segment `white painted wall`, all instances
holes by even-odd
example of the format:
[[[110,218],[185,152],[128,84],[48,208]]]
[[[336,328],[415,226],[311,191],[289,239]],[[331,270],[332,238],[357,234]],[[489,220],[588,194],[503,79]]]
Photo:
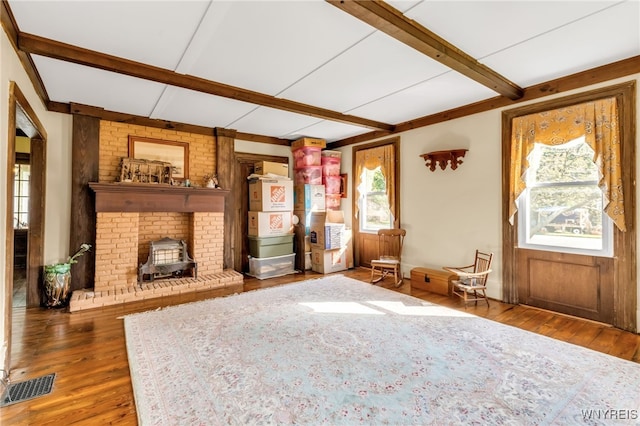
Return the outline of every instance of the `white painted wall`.
[[[440,268],[445,265],[461,266],[472,262],[475,249],[490,250],[496,255],[488,284],[488,296],[500,299],[502,295],[502,274],[501,181],[501,109],[477,114],[402,133],[400,166],[401,170],[401,226],[407,229],[402,269],[406,277],[413,267],[419,266]],[[444,171],[438,168],[432,173],[419,155],[427,152],[455,148],[465,148],[469,150],[458,169],[454,171],[448,167]],[[534,103],[635,80],[640,88],[640,74],[631,76],[537,100],[529,103]],[[337,149],[342,151],[342,173],[348,173],[351,181],[352,146]],[[349,199],[343,200],[342,206],[347,222],[351,224],[353,185],[349,182]],[[640,97],[637,97],[636,114],[636,123],[640,122]],[[640,149],[640,131],[636,131],[636,149]],[[636,155],[636,170],[640,173],[640,155]],[[640,221],[640,208],[636,208],[636,222]],[[638,316],[640,320],[640,300],[638,300]],[[636,200],[640,199],[636,189]],[[640,286],[637,293],[640,299]]]
[[[291,171],[293,167],[291,150],[289,146],[266,144],[240,140],[236,139],[234,147],[235,152],[247,153],[265,155],[269,155],[285,157],[289,157],[289,170]]]
[[[5,285],[4,280],[6,268],[5,260],[7,254],[4,242],[6,238],[5,226],[7,219],[5,205],[7,198],[7,188],[6,181],[8,158],[7,160],[8,143],[14,143],[15,138],[8,135],[8,102],[10,81],[15,81],[44,127],[47,133],[47,174],[45,214],[44,259],[46,263],[55,262],[66,257],[69,250],[71,151],[71,116],[63,114],[48,112],[40,100],[4,31],[2,31],[0,37],[0,172],[2,178],[0,184],[0,200],[2,207],[0,211],[0,250],[0,275],[3,289]],[[5,305],[7,296],[3,290],[0,296],[0,329],[2,346],[0,348],[0,360],[3,365],[7,358],[6,348],[9,336],[3,335],[6,316]]]

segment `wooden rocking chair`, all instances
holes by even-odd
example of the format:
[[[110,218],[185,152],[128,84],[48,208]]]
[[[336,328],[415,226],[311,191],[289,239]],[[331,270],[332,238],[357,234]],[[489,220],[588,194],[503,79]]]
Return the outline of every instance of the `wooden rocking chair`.
[[[444,267],[444,269],[458,276],[458,279],[452,281],[453,287],[453,293],[463,299],[466,307],[468,302],[475,301],[476,306],[479,300],[485,300],[489,307],[489,302],[486,293],[486,284],[488,276],[491,271],[491,266],[493,253],[484,253],[476,250],[474,263],[470,265],[461,267]]]
[[[378,259],[371,260],[371,284],[379,282],[385,278],[393,272],[395,287],[401,287],[403,280],[401,269],[401,257],[404,238],[406,234],[406,229],[383,229],[378,231]]]

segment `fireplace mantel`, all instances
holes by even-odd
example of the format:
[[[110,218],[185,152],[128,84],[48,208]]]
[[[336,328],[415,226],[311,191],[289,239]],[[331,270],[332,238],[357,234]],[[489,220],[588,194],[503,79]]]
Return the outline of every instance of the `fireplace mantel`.
[[[224,212],[224,198],[230,191],[219,189],[184,187],[159,184],[120,183],[109,183],[89,182],[89,187],[96,193],[95,206],[96,212]]]

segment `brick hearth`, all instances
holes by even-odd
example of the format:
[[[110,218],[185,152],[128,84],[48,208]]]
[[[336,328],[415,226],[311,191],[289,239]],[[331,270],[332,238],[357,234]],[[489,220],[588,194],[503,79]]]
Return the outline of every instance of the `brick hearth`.
[[[91,184],[96,194],[96,207],[97,211],[95,257],[95,281],[93,289],[84,289],[73,293],[70,303],[70,311],[74,311],[184,293],[233,286],[243,283],[243,275],[232,270],[223,270],[224,230],[223,202],[226,191],[166,187],[158,188],[128,184]],[[149,242],[159,236],[186,240],[189,254],[198,264],[198,279],[190,277],[164,279],[142,283],[138,283],[138,266],[148,254]]]

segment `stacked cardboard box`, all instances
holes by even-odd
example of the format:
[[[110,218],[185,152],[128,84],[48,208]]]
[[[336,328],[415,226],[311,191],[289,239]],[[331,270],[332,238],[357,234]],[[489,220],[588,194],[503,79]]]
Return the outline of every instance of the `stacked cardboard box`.
[[[335,151],[325,150],[321,152],[322,178],[326,193],[326,208],[329,210],[340,210],[341,206],[341,202],[342,192],[340,171],[341,167],[341,151]]]
[[[260,162],[254,168],[262,173],[262,177],[254,177],[249,182],[249,211],[248,215],[249,261],[249,274],[261,279],[295,273],[295,255],[293,247],[293,181],[287,176],[273,176],[279,173],[288,173],[288,169],[276,163]]]
[[[311,248],[309,239],[311,212],[325,212],[325,191],[322,182],[322,172],[321,151],[326,145],[326,141],[322,139],[308,138],[302,138],[293,142],[291,146],[292,150],[294,167],[294,214],[300,222],[294,226],[295,237],[294,244],[296,255],[296,269],[307,270],[311,269]]]
[[[342,271],[352,267],[352,259],[350,233],[345,226],[343,212],[338,210],[328,210],[324,212],[315,212],[311,213],[310,233],[310,240],[312,251],[312,270],[323,274]]]

